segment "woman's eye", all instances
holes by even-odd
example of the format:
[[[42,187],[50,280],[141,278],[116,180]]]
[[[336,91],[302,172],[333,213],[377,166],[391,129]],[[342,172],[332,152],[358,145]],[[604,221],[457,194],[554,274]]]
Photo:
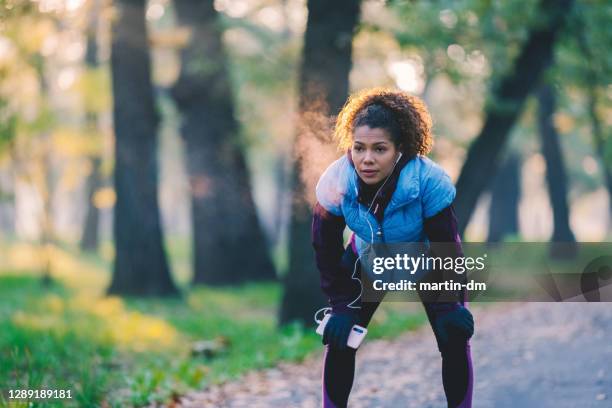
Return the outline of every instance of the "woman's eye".
[[[381,153],[386,151],[387,150],[383,147],[377,147],[376,150],[377,152]]]
[[[359,152],[363,151],[363,147],[359,146],[355,146],[357,147],[354,147],[354,150],[358,152]]]

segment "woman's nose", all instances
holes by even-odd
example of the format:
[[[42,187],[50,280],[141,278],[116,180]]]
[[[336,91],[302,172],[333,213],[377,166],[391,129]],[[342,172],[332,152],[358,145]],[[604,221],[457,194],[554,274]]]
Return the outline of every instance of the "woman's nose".
[[[364,157],[364,162],[373,162],[373,153],[369,151],[366,151]]]

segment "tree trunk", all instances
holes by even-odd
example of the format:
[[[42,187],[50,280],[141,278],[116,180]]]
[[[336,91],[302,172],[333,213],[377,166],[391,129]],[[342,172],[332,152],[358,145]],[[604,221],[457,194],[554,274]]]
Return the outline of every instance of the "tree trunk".
[[[489,227],[487,243],[497,243],[503,241],[505,236],[518,233],[518,206],[520,198],[520,168],[521,160],[517,154],[511,153],[506,159],[493,180],[491,191],[491,200],[489,212]]]
[[[554,243],[575,243],[575,238],[569,223],[569,215],[567,180],[558,134],[554,126],[553,118],[556,106],[556,98],[553,87],[548,84],[543,84],[538,91],[538,100],[539,104],[538,115],[538,123],[542,146],[542,152],[546,162],[546,177],[549,195],[553,213],[553,232],[551,240],[551,255],[555,257],[572,257],[576,252],[569,251],[567,245],[559,246]]]
[[[121,0],[116,2],[117,16],[113,24],[111,56],[112,87],[114,100],[115,160],[114,179],[116,194],[113,225],[115,248],[114,272],[109,290],[109,294],[136,295],[173,295],[178,292],[171,278],[163,245],[158,201],[157,132],[159,118],[155,105],[151,77],[149,49],[145,19],[145,0]]]
[[[272,225],[270,229],[269,239],[271,247],[276,248],[282,241],[287,239],[285,235],[289,221],[290,203],[291,193],[289,190],[289,185],[292,161],[284,143],[275,149],[274,166],[274,176],[275,188],[274,193],[275,197],[274,201]],[[288,0],[281,0],[282,10],[283,27],[280,35],[283,40],[288,45],[292,37],[289,19],[290,7]]]
[[[53,264],[52,247],[56,241],[54,220],[53,213],[53,200],[55,187],[51,154],[52,156],[51,136],[49,131],[45,130],[40,136],[38,142],[43,148],[38,160],[40,160],[39,164],[42,177],[30,176],[34,186],[37,188],[42,206],[39,224],[40,226],[40,246],[44,255],[44,265],[42,269],[41,282],[43,286],[49,287],[53,280]],[[49,95],[49,84],[45,75],[45,67],[44,60],[40,54],[37,54],[34,59],[34,64],[41,90],[41,94],[45,95]]]
[[[608,230],[612,230],[612,165],[606,155],[606,139],[603,132],[600,120],[597,114],[596,105],[596,93],[594,87],[591,87],[588,91],[588,110],[591,122],[592,133],[597,154],[600,159],[604,180],[608,193],[609,214],[608,221]]]
[[[45,171],[45,175],[40,182],[41,183],[39,191],[42,202],[41,227],[41,236],[40,241],[43,251],[45,259],[42,274],[42,285],[48,288],[51,284],[53,279],[53,262],[52,247],[56,241],[53,212],[53,196],[54,184],[51,157],[51,146],[50,137],[47,133],[43,138],[42,142],[45,146],[44,152],[41,158],[41,166]],[[47,86],[43,86],[43,91],[48,92]]]
[[[222,44],[222,32],[218,16],[211,0],[174,0],[179,23],[190,30],[191,36],[188,44],[181,52],[182,63],[180,78],[171,92],[182,115],[182,134],[186,144],[188,168],[192,193],[192,204],[194,255],[194,284],[234,284],[250,280],[274,280],[276,276],[267,245],[255,208],[247,166],[240,144],[238,123],[235,117],[227,59]]]
[[[284,294],[279,315],[280,324],[284,324],[292,320],[311,321],[313,314],[319,306],[326,302],[320,290],[319,279],[312,248],[310,229],[312,216],[310,205],[303,197],[312,195],[311,186],[305,187],[300,172],[313,172],[303,154],[305,148],[308,154],[319,154],[312,151],[317,144],[309,145],[309,141],[318,138],[319,145],[325,146],[329,139],[329,127],[324,126],[330,115],[336,115],[347,98],[349,86],[349,75],[352,64],[352,39],[359,19],[360,7],[360,0],[344,0],[331,2],[323,0],[308,0],[308,19],[306,28],[299,88],[300,93],[298,127],[295,144],[298,156],[291,179],[292,187],[292,197],[289,252],[289,269],[284,281]]]
[[[602,130],[601,122],[597,113],[597,84],[606,82],[600,80],[597,69],[590,64],[594,59],[594,54],[587,41],[585,34],[584,22],[581,21],[580,30],[577,37],[579,46],[586,60],[587,72],[585,76],[587,99],[587,108],[591,123],[591,131],[596,152],[599,157],[604,178],[604,182],[608,192],[609,213],[608,220],[608,231],[612,230],[612,163],[606,156],[606,143],[610,143]]]
[[[570,11],[573,0],[542,0],[539,9],[540,16],[546,16],[546,22],[531,29],[528,37],[515,61],[513,69],[499,81],[492,93],[493,100],[486,108],[484,125],[479,135],[471,145],[457,183],[457,198],[455,202],[460,234],[464,233],[481,192],[486,188],[491,176],[495,174],[498,161],[512,127],[522,110],[526,98],[539,82],[543,72],[551,64],[556,38]]]
[[[99,157],[92,156],[90,159],[92,167],[92,173],[87,177],[86,184],[87,208],[85,217],[85,221],[80,243],[80,249],[87,251],[93,251],[97,250],[99,241],[99,210],[94,202],[94,196],[97,190],[102,187],[101,165],[102,161]]]
[[[16,230],[16,201],[15,186],[16,182],[13,169],[8,167],[6,171],[0,169],[0,236],[11,239],[14,237]]]
[[[89,159],[91,166],[91,173],[87,176],[86,185],[87,208],[84,225],[81,237],[80,248],[83,250],[95,251],[97,249],[99,240],[99,209],[95,204],[93,199],[96,192],[102,185],[102,180],[101,167],[102,161],[99,156],[92,155]],[[88,69],[96,69],[98,65],[97,51],[98,53],[97,39],[99,0],[94,0],[89,11],[89,19],[86,40],[87,47],[86,50],[85,62]],[[95,131],[98,127],[98,116],[97,112],[85,112],[86,118],[86,127]]]
[[[281,149],[280,153],[275,157],[274,174],[275,185],[276,187],[274,193],[275,197],[273,205],[274,207],[273,211],[274,217],[272,228],[270,232],[270,240],[271,246],[277,246],[281,241],[287,222],[289,192],[287,188],[288,182],[288,173],[287,169],[289,161],[285,149]]]

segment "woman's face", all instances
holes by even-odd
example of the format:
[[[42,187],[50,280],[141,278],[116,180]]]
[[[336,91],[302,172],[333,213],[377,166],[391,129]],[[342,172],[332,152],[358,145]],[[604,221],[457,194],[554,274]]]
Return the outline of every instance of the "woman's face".
[[[374,185],[380,182],[390,175],[399,156],[399,151],[392,141],[389,132],[384,129],[378,128],[374,128],[364,125],[356,128],[353,133],[353,143],[351,149],[352,158],[357,172],[361,179],[368,185]]]

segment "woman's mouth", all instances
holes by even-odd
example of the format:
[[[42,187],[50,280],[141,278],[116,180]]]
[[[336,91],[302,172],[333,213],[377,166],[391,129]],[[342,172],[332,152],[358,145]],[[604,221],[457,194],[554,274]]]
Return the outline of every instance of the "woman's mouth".
[[[365,170],[361,170],[361,173],[366,177],[370,177],[375,176],[378,171],[376,170],[369,169]]]

